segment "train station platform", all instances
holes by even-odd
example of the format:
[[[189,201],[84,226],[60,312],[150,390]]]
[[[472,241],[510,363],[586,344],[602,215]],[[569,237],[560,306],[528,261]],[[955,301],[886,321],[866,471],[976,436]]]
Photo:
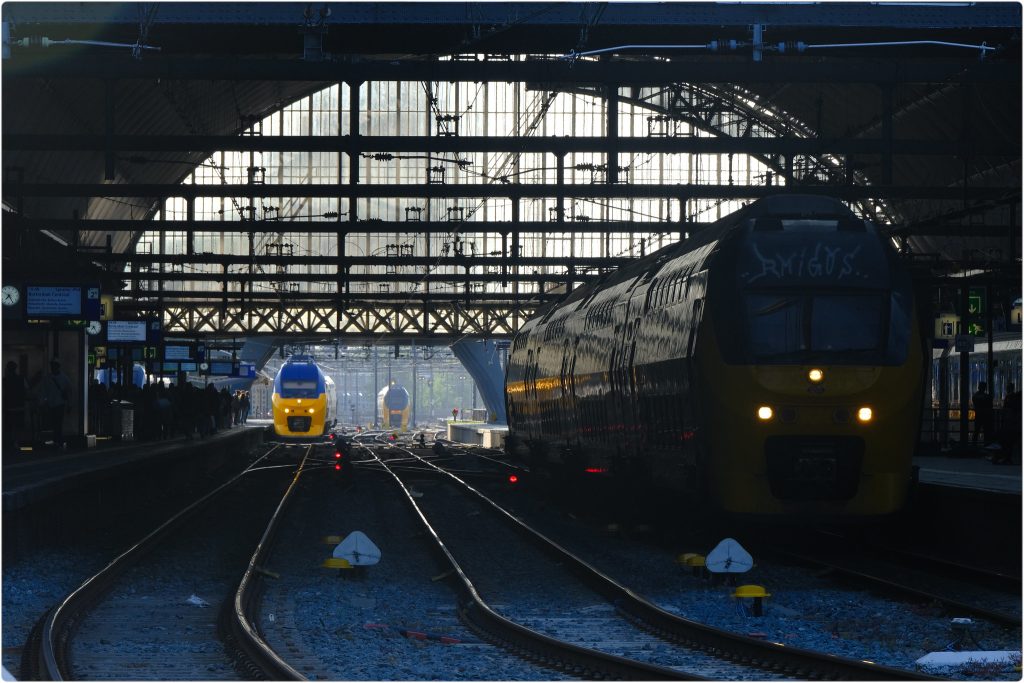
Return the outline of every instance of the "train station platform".
[[[477,445],[487,448],[503,448],[505,438],[508,433],[508,426],[504,424],[476,422],[456,422],[448,421],[447,426],[447,439],[454,442]]]
[[[1022,490],[1022,469],[1020,464],[1008,465],[995,464],[981,455],[973,457],[951,457],[938,455],[913,457],[913,464],[919,467],[919,483],[927,485],[971,489],[991,492],[1021,495]]]
[[[99,441],[96,447],[64,450],[5,450],[2,455],[2,480],[3,512],[7,514],[42,502],[71,490],[115,476],[125,475],[146,468],[250,449],[263,441],[266,429],[265,425],[242,425],[217,432],[209,437],[188,439],[181,437],[160,441]]]

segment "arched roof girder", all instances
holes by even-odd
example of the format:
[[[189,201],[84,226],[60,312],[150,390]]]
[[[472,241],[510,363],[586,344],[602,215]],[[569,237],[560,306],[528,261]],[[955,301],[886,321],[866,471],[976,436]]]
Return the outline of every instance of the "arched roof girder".
[[[736,85],[720,88],[710,84],[675,83],[665,87],[632,88],[629,96],[619,96],[621,101],[665,115],[675,122],[683,122],[712,135],[740,138],[785,137],[811,138],[818,137],[816,131],[793,115],[758,103],[760,97]],[[845,184],[846,170],[842,160],[830,155],[804,157],[805,164],[791,168],[795,181],[811,180],[816,184]],[[899,221],[897,213],[886,201],[861,202],[862,212],[877,221],[890,223]],[[768,156],[751,152],[749,156],[756,158],[782,177],[787,177],[786,161],[780,156]],[[583,86],[570,88],[559,86],[561,91],[607,99],[604,90]],[[852,169],[854,182],[865,185],[870,183],[864,172]],[[731,114],[737,118],[727,118]]]

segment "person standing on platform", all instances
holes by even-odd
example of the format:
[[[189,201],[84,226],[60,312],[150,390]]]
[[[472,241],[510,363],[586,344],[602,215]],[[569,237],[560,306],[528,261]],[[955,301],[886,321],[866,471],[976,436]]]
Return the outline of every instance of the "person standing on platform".
[[[247,420],[251,407],[251,402],[248,391],[242,391],[240,402],[241,404],[241,423],[246,424]]]
[[[18,364],[14,361],[10,361],[6,364],[3,379],[2,390],[3,412],[3,448],[17,449],[18,445],[18,433],[24,428],[24,419],[27,394],[27,385],[24,378],[18,371]]]
[[[1002,451],[997,458],[992,461],[997,464],[1020,464],[1021,452],[1022,409],[1021,392],[1015,389],[1014,383],[1007,383],[1003,407],[1001,439]]]
[[[213,384],[208,384],[204,391],[204,403],[202,419],[206,423],[206,428],[200,432],[204,436],[216,433],[220,406],[220,397]]]
[[[71,398],[71,384],[69,378],[62,372],[58,361],[51,361],[51,373],[43,377],[38,388],[39,397],[43,408],[46,427],[53,432],[54,443],[57,448],[64,448],[63,425],[64,417]]]
[[[991,396],[987,391],[987,382],[979,382],[977,390],[972,397],[972,403],[975,413],[975,421],[973,437],[973,442],[977,445],[979,438],[979,432],[984,432],[984,438],[983,444],[988,446],[993,440],[993,400]]]

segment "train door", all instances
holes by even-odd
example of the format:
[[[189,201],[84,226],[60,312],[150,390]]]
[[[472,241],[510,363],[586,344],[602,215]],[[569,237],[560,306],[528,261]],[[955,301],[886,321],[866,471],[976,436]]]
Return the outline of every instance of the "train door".
[[[640,398],[638,390],[635,363],[637,341],[641,318],[637,316],[629,330],[629,351],[625,371],[627,375],[630,432],[633,436],[634,448],[643,447],[645,439],[644,431],[641,427],[639,411],[639,404]]]
[[[560,393],[558,404],[559,433],[563,439],[568,440],[570,434],[575,431],[569,384],[569,368],[571,347],[570,340],[565,338],[562,345],[562,356],[559,375]]]
[[[576,444],[579,446],[579,435],[584,422],[584,408],[581,404],[576,392],[576,376],[575,369],[579,346],[580,337],[576,336],[572,348],[568,371],[569,391],[569,396],[572,408],[571,412],[574,419],[574,431]]]
[[[703,299],[697,297],[692,303],[688,318],[684,325],[688,327],[687,335],[686,357],[683,362],[684,371],[678,388],[681,398],[679,409],[683,435],[681,455],[684,475],[684,485],[695,497],[704,495],[708,489],[703,477],[708,471],[701,458],[700,434],[695,429],[696,425],[702,424],[702,417],[699,413],[700,401],[695,399],[699,394],[698,370],[699,366],[696,351],[697,337],[703,310]],[[685,434],[698,435],[695,440],[686,438]]]
[[[618,369],[619,350],[617,343],[621,327],[617,325],[614,329],[614,339],[613,346],[609,361],[608,376],[609,391],[606,402],[606,423],[611,430],[620,423],[621,396]]]

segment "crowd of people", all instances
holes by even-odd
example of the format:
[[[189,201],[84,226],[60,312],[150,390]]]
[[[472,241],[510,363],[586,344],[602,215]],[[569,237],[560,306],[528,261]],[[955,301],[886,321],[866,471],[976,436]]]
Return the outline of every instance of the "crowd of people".
[[[249,391],[237,390],[232,394],[227,388],[218,389],[211,384],[202,389],[188,383],[167,386],[162,383],[146,384],[140,388],[133,385],[106,387],[95,379],[89,390],[90,414],[95,420],[91,426],[94,432],[100,434],[113,434],[119,430],[125,431],[123,419],[118,423],[116,411],[129,408],[133,411],[132,431],[136,440],[161,440],[180,435],[192,440],[197,434],[201,439],[224,429],[247,422],[251,405]]]
[[[996,412],[993,406],[993,397],[988,393],[988,383],[983,381],[978,384],[977,390],[972,397],[971,404],[975,412],[974,427],[972,441],[976,447],[980,443],[987,447],[997,443],[1001,446],[999,451],[987,456],[995,464],[1020,464],[1021,450],[1021,391],[1015,389],[1014,383],[1008,383],[1001,413],[1001,422],[998,431],[995,427]]]
[[[19,435],[27,431],[34,433],[45,430],[50,434],[52,443],[59,447],[65,446],[63,430],[64,417],[72,398],[71,380],[62,372],[59,361],[55,360],[50,363],[49,373],[39,372],[29,381],[19,370],[17,362],[11,361],[7,362],[4,369],[2,394],[3,412],[3,448],[17,448]]]
[[[211,384],[201,389],[189,383],[168,386],[162,383],[108,387],[94,379],[88,388],[89,433],[110,436],[130,435],[137,440],[160,440],[180,435],[192,440],[197,434],[201,439],[220,430],[248,422],[251,406],[250,392],[242,390],[217,389]],[[71,383],[56,360],[51,362],[49,372],[39,372],[29,380],[20,371],[15,361],[5,363],[3,378],[3,449],[34,443],[62,448],[67,445],[64,429],[65,416],[74,399]],[[128,409],[132,411],[131,424],[126,418]]]

